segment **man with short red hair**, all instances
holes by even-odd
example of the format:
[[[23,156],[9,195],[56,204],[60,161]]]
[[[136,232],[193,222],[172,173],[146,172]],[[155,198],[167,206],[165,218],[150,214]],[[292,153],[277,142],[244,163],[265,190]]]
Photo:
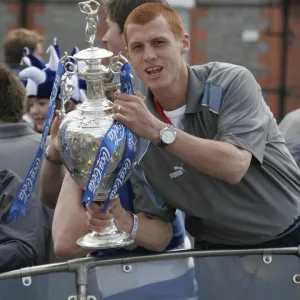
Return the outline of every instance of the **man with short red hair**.
[[[174,217],[174,212],[177,207],[186,213],[186,228],[195,239],[195,247],[202,249],[227,249],[293,246],[300,244],[300,173],[287,148],[273,116],[263,98],[260,87],[253,76],[246,68],[231,64],[215,62],[191,67],[184,62],[184,54],[190,49],[190,35],[184,32],[180,18],[174,10],[167,5],[150,3],[139,6],[129,16],[125,24],[124,30],[130,61],[138,77],[149,87],[144,102],[134,95],[119,94],[114,104],[115,118],[126,126],[141,138],[141,149],[135,171],[140,190],[136,195],[135,210],[151,216],[151,210],[148,205],[149,197],[145,197],[145,188],[157,206],[164,209],[163,221],[171,221]]]

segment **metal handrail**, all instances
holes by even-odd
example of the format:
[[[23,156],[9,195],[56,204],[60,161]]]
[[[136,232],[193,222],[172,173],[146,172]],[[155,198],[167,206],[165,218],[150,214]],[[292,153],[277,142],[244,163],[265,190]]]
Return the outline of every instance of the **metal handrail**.
[[[100,266],[114,265],[119,264],[128,264],[153,261],[178,259],[187,258],[227,256],[238,255],[257,255],[261,254],[264,255],[268,254],[295,255],[300,256],[300,247],[289,247],[284,248],[249,249],[207,251],[195,250],[184,250],[165,252],[165,253],[137,256],[114,258],[105,258],[101,260],[90,257],[70,260],[66,262],[29,267],[0,274],[0,280],[6,279],[21,278],[51,273],[66,272],[75,272],[76,280],[77,300],[87,300],[88,272],[89,274],[90,269]]]
[[[6,279],[19,278],[26,276],[44,275],[44,274],[60,272],[76,272],[76,271],[80,265],[88,265],[89,268],[93,268],[99,266],[122,264],[136,263],[154,261],[162,260],[179,259],[193,257],[195,258],[200,257],[214,257],[221,256],[244,255],[255,255],[267,253],[285,255],[296,255],[300,256],[300,246],[298,247],[272,248],[250,249],[222,250],[207,251],[195,250],[188,250],[172,251],[163,253],[147,255],[115,258],[104,258],[100,260],[92,257],[76,259],[70,260],[66,262],[58,263],[29,267],[3,273],[0,274],[0,280]]]

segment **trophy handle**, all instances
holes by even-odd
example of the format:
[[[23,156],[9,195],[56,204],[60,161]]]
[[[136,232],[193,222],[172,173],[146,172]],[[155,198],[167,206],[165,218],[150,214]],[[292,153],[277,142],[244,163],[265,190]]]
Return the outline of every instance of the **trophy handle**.
[[[109,69],[111,70],[112,74],[116,75],[119,74],[120,71],[122,67],[128,61],[119,51],[118,55],[115,56],[110,59],[109,64]]]
[[[60,84],[60,92],[59,97],[61,100],[61,106],[59,116],[61,120],[63,119],[66,114],[65,106],[66,102],[70,99],[75,89],[75,87],[73,83],[72,82],[72,78],[74,74],[76,74],[78,66],[78,62],[77,61],[74,57],[70,56],[65,52],[64,56],[60,59],[60,64],[61,62],[64,66],[65,72],[62,76]]]
[[[108,71],[105,76],[104,80],[107,82],[108,81],[112,78],[112,76],[120,75],[120,72],[123,65],[128,61],[125,56],[122,55],[120,51],[117,55],[113,57],[109,60]],[[116,85],[114,86],[119,86],[120,84],[121,83],[117,82],[114,84],[108,84],[109,86]]]

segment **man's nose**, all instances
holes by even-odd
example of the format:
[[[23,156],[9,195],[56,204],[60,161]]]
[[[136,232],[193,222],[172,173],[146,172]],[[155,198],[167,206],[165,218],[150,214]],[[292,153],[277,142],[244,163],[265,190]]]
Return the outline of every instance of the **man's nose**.
[[[156,55],[155,49],[150,45],[145,45],[144,48],[144,61],[149,62],[151,62],[156,59],[157,56]]]

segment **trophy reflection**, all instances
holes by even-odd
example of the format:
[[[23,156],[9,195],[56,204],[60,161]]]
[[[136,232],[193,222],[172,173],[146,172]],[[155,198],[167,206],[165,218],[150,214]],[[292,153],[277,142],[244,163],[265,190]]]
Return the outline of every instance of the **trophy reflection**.
[[[94,47],[94,43],[98,21],[98,11],[100,4],[95,1],[85,1],[78,4],[81,12],[87,14],[85,34],[90,47],[77,53],[70,60],[66,59],[65,68],[66,72],[61,83],[61,92],[60,96],[63,102],[69,97],[72,90],[71,78],[75,73],[86,81],[87,89],[87,99],[73,111],[67,114],[62,113],[62,120],[59,132],[59,146],[62,160],[65,166],[73,178],[83,189],[87,189],[87,184],[96,155],[103,138],[113,122],[113,114],[111,110],[113,103],[106,98],[105,93],[105,86],[113,87],[111,83],[112,79],[118,77],[122,66],[128,60],[120,54],[112,58],[113,53],[104,49]],[[91,232],[78,240],[77,243],[80,247],[88,249],[100,249],[122,247],[130,244],[135,241],[129,233],[119,231],[112,218],[109,226],[100,232]],[[103,177],[102,177],[94,199],[99,204],[103,204],[108,196],[116,177],[116,170],[122,159],[125,150],[126,142],[126,135],[120,142],[117,150],[112,153],[108,166]],[[108,67],[101,64],[102,59],[110,57],[110,62]],[[80,62],[84,62],[85,66],[81,69],[77,67]],[[115,84],[116,89],[119,84]]]

